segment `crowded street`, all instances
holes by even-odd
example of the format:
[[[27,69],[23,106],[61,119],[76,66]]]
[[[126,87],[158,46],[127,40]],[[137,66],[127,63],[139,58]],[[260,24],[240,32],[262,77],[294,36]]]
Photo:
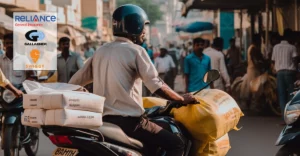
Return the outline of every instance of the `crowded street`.
[[[73,0],[0,0],[0,156],[300,156],[300,0]]]

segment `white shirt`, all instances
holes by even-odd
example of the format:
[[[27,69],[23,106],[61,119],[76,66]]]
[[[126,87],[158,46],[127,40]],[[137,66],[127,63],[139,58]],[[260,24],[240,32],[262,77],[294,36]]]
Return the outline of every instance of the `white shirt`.
[[[169,55],[164,56],[166,57],[160,57],[160,56],[155,59],[155,66],[159,74],[160,73],[167,73],[171,68],[175,68],[175,64],[171,56]]]
[[[275,61],[275,67],[276,71],[285,70],[296,70],[296,68],[293,61],[293,58],[297,56],[297,51],[295,46],[290,44],[286,41],[283,41],[279,44],[278,44],[274,47],[272,56],[272,60]]]
[[[211,69],[215,69],[219,71],[226,84],[226,87],[230,86],[230,77],[229,77],[225,63],[224,53],[223,55],[222,52],[216,50],[210,47],[204,50],[203,53],[207,55],[211,58]],[[224,85],[222,79],[217,79],[219,80],[214,81],[214,86],[217,90],[218,89],[224,90]]]
[[[141,116],[144,112],[142,97],[142,80],[145,85],[152,93],[162,87],[163,83],[158,77],[158,74],[145,49],[138,45],[134,44],[126,38],[118,37],[114,42],[105,44],[96,51],[93,57],[89,58],[85,64],[72,78],[69,83],[83,86],[93,81],[94,88],[93,92],[98,95],[102,96],[106,98],[104,108],[104,115],[113,115],[137,117]]]
[[[23,83],[23,82],[26,78],[26,71],[24,70],[13,70],[13,60],[10,60],[5,54],[0,56],[0,67],[3,73],[8,80],[14,85],[18,85]],[[19,60],[15,62],[17,63],[21,63],[21,59],[18,59]],[[17,57],[16,56],[14,60],[16,60]],[[24,63],[22,63],[22,66],[24,66]]]

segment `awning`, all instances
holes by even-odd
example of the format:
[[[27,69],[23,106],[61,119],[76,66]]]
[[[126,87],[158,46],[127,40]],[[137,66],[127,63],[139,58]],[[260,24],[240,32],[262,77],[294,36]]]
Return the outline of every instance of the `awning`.
[[[246,9],[256,9],[254,10],[264,9],[265,7],[266,0],[243,0],[184,0],[184,4],[185,3],[182,9],[182,16],[187,16],[187,13],[192,9],[199,9],[218,10],[216,9],[227,10]]]
[[[213,24],[209,22],[201,22],[197,21],[199,22],[194,22],[189,24],[185,26],[180,27],[176,27],[176,32],[181,32],[194,33],[205,31],[212,30],[213,28]]]

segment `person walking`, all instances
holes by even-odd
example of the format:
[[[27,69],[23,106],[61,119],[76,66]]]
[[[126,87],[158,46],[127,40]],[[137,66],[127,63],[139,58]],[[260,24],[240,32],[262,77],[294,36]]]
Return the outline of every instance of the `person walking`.
[[[214,82],[214,88],[219,89],[225,91],[225,87],[226,87],[226,91],[229,93],[231,92],[230,83],[230,78],[227,71],[225,61],[224,54],[221,52],[223,48],[223,39],[218,37],[213,40],[213,42],[212,47],[205,49],[203,53],[210,57],[211,61],[211,68],[220,71],[221,77],[223,77],[215,81]],[[225,86],[223,82],[223,81],[225,81]]]
[[[167,84],[168,86],[172,85],[173,76],[174,77],[177,75],[174,75],[176,69],[174,68],[176,67],[171,56],[166,53],[168,53],[167,49],[163,48],[161,48],[160,51],[160,56],[155,59],[155,66],[159,74],[159,77],[163,79]]]
[[[195,38],[193,41],[193,52],[186,57],[184,61],[184,72],[185,74],[186,92],[192,92],[197,91],[202,88],[206,85],[203,81],[204,76],[207,71],[211,70],[211,60],[208,55],[203,54],[204,46],[204,40],[200,38]]]
[[[273,50],[272,59],[272,60],[275,65],[275,69],[277,73],[277,80],[279,100],[280,105],[282,112],[284,112],[285,106],[288,101],[291,97],[290,95],[293,91],[293,84],[296,80],[297,66],[296,67],[297,61],[297,55],[298,57],[297,51],[295,46],[289,43],[291,39],[292,33],[291,29],[286,29],[284,32],[284,40],[280,42],[282,43],[276,45]]]
[[[239,48],[237,47],[236,46],[236,42],[234,38],[233,38],[229,40],[230,44],[230,48],[229,48],[225,57],[229,60],[227,66],[228,70],[228,74],[231,75],[231,82],[234,81],[237,76],[236,74],[236,70],[242,62],[242,55]]]
[[[70,39],[66,37],[62,37],[59,41],[59,48],[62,52],[57,55],[57,68],[58,78],[58,82],[67,83],[78,70],[83,67],[84,63],[83,64],[83,60],[79,54],[70,51]],[[55,71],[51,71],[50,73],[49,71],[48,77],[51,77],[53,74],[54,76]]]

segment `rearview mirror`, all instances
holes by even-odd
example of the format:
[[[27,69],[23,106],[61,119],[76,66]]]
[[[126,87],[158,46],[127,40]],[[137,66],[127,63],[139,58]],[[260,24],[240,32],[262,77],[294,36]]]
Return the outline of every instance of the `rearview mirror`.
[[[210,83],[218,79],[219,79],[220,75],[219,71],[217,70],[209,70],[204,76],[203,81],[206,83]]]

